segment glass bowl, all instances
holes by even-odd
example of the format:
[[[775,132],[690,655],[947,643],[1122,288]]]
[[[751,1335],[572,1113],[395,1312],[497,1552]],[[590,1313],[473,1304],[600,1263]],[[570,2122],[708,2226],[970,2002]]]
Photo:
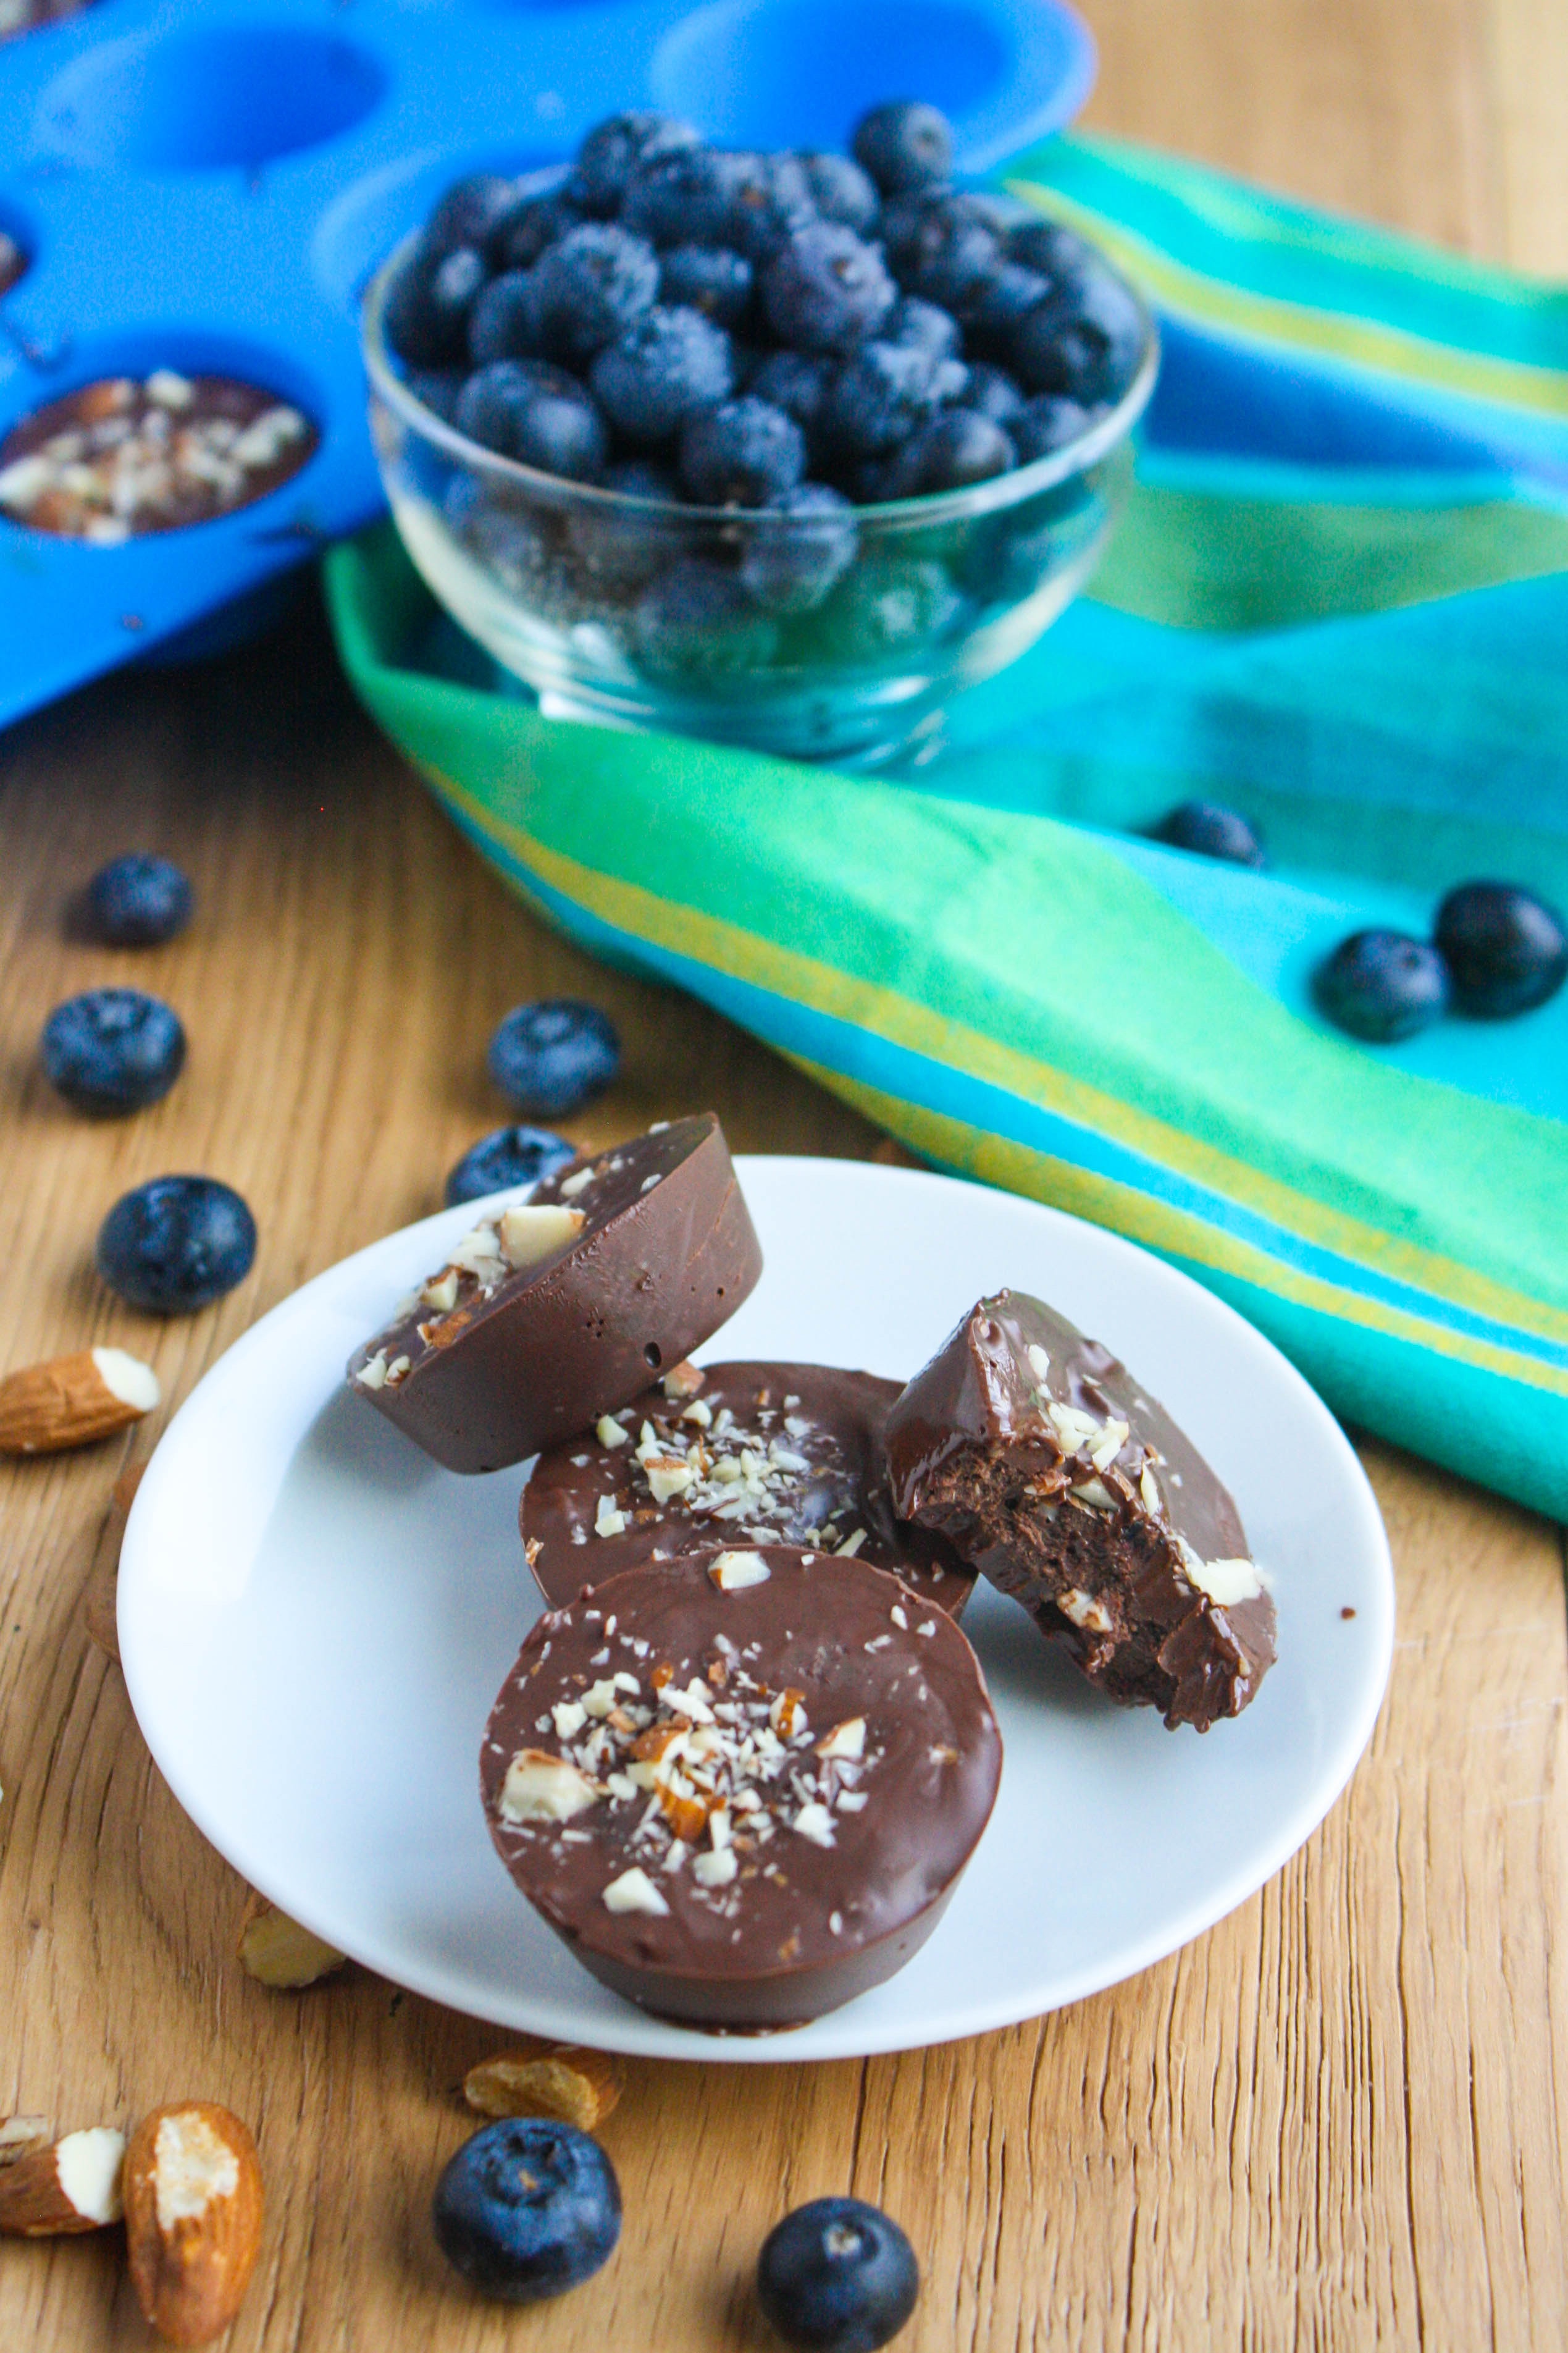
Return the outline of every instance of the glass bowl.
[[[940,736],[942,711],[959,691],[994,676],[1031,647],[1083,585],[1101,554],[1131,477],[1131,432],[1148,400],[1158,367],[1158,334],[1145,309],[1142,353],[1126,394],[1074,442],[1010,473],[957,491],[854,508],[846,522],[692,507],[563,480],[491,452],[461,434],[416,398],[384,339],[387,290],[416,240],[409,237],[384,265],[366,291],[362,322],[374,445],[394,517],[411,558],[439,601],[504,670],[534,690],[546,714],[708,738],[786,756],[861,765],[915,756]]]

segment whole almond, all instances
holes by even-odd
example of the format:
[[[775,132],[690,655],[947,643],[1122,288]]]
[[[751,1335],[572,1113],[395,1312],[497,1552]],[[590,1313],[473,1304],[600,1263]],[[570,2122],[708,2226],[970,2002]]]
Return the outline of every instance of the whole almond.
[[[68,1450],[97,1441],[142,1418],[160,1403],[161,1388],[152,1368],[121,1350],[100,1345],[14,1372],[0,1380],[0,1453],[31,1455]]]
[[[96,2127],[70,2134],[57,2142],[37,2145],[0,2168],[0,2232],[30,2238],[80,2233],[108,2226],[121,2220],[121,2163],[126,2147],[123,2135],[110,2127]],[[36,2119],[11,2119],[11,2124],[32,2125]]]
[[[469,2106],[487,2117],[544,2116],[592,2132],[617,2105],[624,2087],[624,2074],[618,2061],[609,2053],[530,2039],[471,2068],[464,2081],[464,2096]]]
[[[125,2154],[124,2199],[128,2256],[132,2283],[143,2316],[166,2342],[178,2347],[203,2346],[226,2327],[239,2308],[258,2252],[263,2210],[262,2179],[255,2145],[247,2127],[229,2111],[213,2104],[193,2103],[161,2106],[141,2123]]]
[[[255,1892],[249,1895],[242,1918],[237,1953],[247,1972],[258,1982],[274,1989],[296,1989],[307,1987],[345,1967],[346,1957]]]

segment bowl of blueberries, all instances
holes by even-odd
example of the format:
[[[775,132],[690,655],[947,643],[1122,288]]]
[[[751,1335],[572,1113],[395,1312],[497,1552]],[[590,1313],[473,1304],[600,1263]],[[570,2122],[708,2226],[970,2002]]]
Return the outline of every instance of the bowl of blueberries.
[[[794,757],[861,765],[920,754],[957,691],[994,675],[1028,649],[1083,584],[1101,553],[1131,473],[1131,438],[1158,369],[1158,339],[1147,308],[1095,247],[1010,194],[954,184],[950,127],[930,105],[902,101],[875,108],[855,128],[851,153],[721,152],[668,115],[624,112],[592,130],[569,164],[514,180],[486,174],[458,182],[377,273],[365,296],[363,333],[375,448],[393,512],[410,555],[440,602],[548,714],[694,735]]]

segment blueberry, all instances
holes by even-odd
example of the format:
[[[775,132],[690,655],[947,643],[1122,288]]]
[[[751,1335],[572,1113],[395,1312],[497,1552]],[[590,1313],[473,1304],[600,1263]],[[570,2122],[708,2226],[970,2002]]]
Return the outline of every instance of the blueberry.
[[[962,194],[944,193],[907,200],[888,211],[883,226],[889,265],[904,289],[934,304],[960,315],[976,287],[1000,269],[1004,259],[1001,242],[987,222]]]
[[[852,154],[885,195],[941,185],[952,175],[952,144],[950,124],[934,107],[917,101],[886,102],[865,114],[855,128],[851,142]]]
[[[688,244],[722,246],[730,244],[739,159],[703,146],[658,156],[635,172],[626,187],[621,216],[625,225],[661,248]]]
[[[830,375],[830,363],[821,356],[780,350],[766,356],[750,377],[748,391],[794,417],[810,440],[821,415]]]
[[[121,1115],[147,1107],[166,1095],[179,1076],[185,1056],[185,1036],[177,1017],[162,1002],[135,989],[110,987],[92,990],[61,1004],[48,1018],[41,1036],[41,1055],[46,1074],[58,1092],[79,1110],[105,1116]]]
[[[574,228],[543,252],[531,273],[532,297],[539,322],[540,347],[547,356],[581,364],[624,332],[654,306],[659,289],[659,262],[648,242],[616,224],[590,222]]]
[[[483,251],[499,227],[517,207],[517,191],[514,182],[493,174],[479,174],[457,182],[447,189],[429,216],[424,233],[424,242],[431,252],[444,254],[467,246]]]
[[[595,1007],[572,999],[551,999],[513,1008],[497,1028],[489,1048],[488,1065],[494,1083],[530,1116],[557,1117],[573,1113],[603,1093],[615,1080],[620,1062],[618,1036],[608,1018]]]
[[[1145,332],[1142,314],[1131,292],[1106,270],[1097,269],[1091,277],[1071,283],[1050,301],[1028,311],[1011,339],[1009,356],[1015,372],[1030,391],[1058,393],[1086,406],[1118,400],[1130,385],[1143,347]]]
[[[970,364],[968,383],[960,397],[961,406],[973,410],[1005,428],[1013,439],[1012,426],[1025,414],[1026,401],[1020,385],[1005,369],[983,360]],[[1025,460],[1021,447],[1018,451],[1020,462]]]
[[[737,154],[728,159],[732,172],[728,232],[725,240],[760,264],[766,261],[816,216],[806,173],[797,158],[788,153],[773,154]]]
[[[687,307],[700,311],[731,332],[742,327],[751,308],[754,276],[753,264],[743,256],[727,248],[688,245],[674,248],[663,256],[658,299],[667,307]]]
[[[407,379],[407,389],[420,404],[446,423],[452,424],[465,380],[460,371],[451,370],[412,370]]]
[[[913,2312],[919,2291],[919,2266],[907,2236],[890,2218],[868,2203],[847,2197],[824,2197],[795,2210],[777,2225],[765,2241],[758,2262],[757,2292],[763,2314],[788,2345],[815,2353],[875,2353],[902,2329]]]
[[[1390,930],[1372,929],[1358,932],[1342,943],[1313,975],[1313,993],[1321,1011],[1338,1027],[1371,1043],[1390,1043],[1413,1036],[1438,1018],[1447,1008],[1450,993],[1448,969],[1442,956],[1429,943]]]
[[[566,480],[595,480],[602,470],[609,444],[604,422],[588,391],[563,371],[528,361],[502,361],[476,372],[465,386],[454,417],[458,429],[497,453]]]
[[[928,353],[917,347],[873,342],[862,346],[832,380],[822,411],[821,429],[826,443],[849,459],[878,456],[892,448],[935,409],[942,394],[938,372],[952,362],[934,362]]]
[[[445,1205],[450,1207],[510,1187],[532,1184],[569,1165],[576,1155],[574,1145],[552,1132],[530,1125],[510,1125],[495,1130],[474,1144],[447,1174],[444,1190]]]
[[[569,186],[573,196],[589,214],[608,218],[619,209],[633,174],[658,157],[693,149],[700,143],[695,128],[676,118],[649,111],[632,111],[611,117],[590,131],[580,144]]]
[[[742,586],[756,604],[771,613],[801,613],[817,607],[853,562],[858,546],[852,503],[827,485],[806,482],[772,501],[759,513],[754,532],[746,541],[739,571]]]
[[[713,680],[742,676],[768,667],[777,650],[777,625],[752,607],[736,575],[705,560],[690,558],[677,563],[652,583],[637,607],[634,627],[642,670],[654,676]]]
[[[460,361],[465,351],[468,313],[489,276],[485,260],[476,249],[463,246],[443,255],[422,242],[395,277],[387,295],[384,314],[385,336],[393,352],[411,367],[441,368]]]
[[[796,155],[816,210],[823,219],[840,222],[865,237],[874,229],[879,210],[879,191],[868,174],[850,158],[834,153],[806,152]]]
[[[1016,450],[1019,465],[1025,465],[1061,449],[1085,434],[1093,420],[1093,413],[1073,400],[1048,394],[1036,396],[1022,406],[1019,414],[1006,421],[1006,428]]]
[[[761,286],[768,322],[781,341],[799,350],[829,353],[843,351],[876,333],[896,303],[899,292],[884,266],[879,252],[843,224],[816,220],[796,230],[767,263]]]
[[[1261,871],[1268,862],[1262,840],[1248,820],[1238,812],[1219,804],[1192,799],[1175,807],[1152,828],[1152,838],[1190,852]]]
[[[1098,252],[1084,237],[1064,226],[1036,216],[1009,233],[1006,239],[1007,257],[1057,283],[1086,278],[1100,267]]]
[[[505,271],[530,269],[544,250],[581,223],[584,212],[563,192],[558,190],[546,194],[518,197],[510,210],[494,227],[486,248],[494,268]]]
[[[174,938],[188,925],[194,913],[194,894],[188,879],[171,860],[133,852],[112,860],[95,874],[86,889],[87,908],[95,935],[105,944],[121,946],[157,945]]]
[[[564,2293],[597,2273],[614,2250],[621,2230],[621,2201],[618,2182],[608,2158],[596,2142],[571,2126],[540,2118],[509,2117],[484,2126],[458,2150],[439,2177],[433,2205],[434,2235],[449,2263],[480,2295],[517,2304],[537,2302]]]
[[[472,500],[472,484],[465,480],[458,487],[469,495],[463,502],[465,512],[450,518],[479,561],[513,595],[534,605],[541,599],[553,554],[549,538],[536,517],[485,498]]]
[[[951,625],[963,607],[944,568],[937,563],[884,556],[864,559],[848,573],[822,610],[821,625],[837,659],[858,664],[878,662],[890,656],[905,657],[916,647],[940,637]]]
[[[1055,290],[1051,280],[1016,262],[1005,259],[967,290],[962,312],[970,349],[979,353],[1005,353],[1023,320],[1030,311],[1051,300]]]
[[[1435,937],[1451,974],[1455,1004],[1461,1012],[1479,1018],[1505,1018],[1532,1009],[1557,994],[1568,974],[1568,939],[1562,916],[1553,907],[1521,888],[1496,882],[1474,881],[1458,887],[1444,899],[1437,914]]]
[[[962,341],[959,324],[951,313],[938,305],[906,295],[895,306],[879,332],[879,341],[924,351],[936,361],[958,356]]]
[[[595,356],[589,375],[593,391],[616,427],[632,441],[653,444],[672,437],[695,412],[726,399],[732,384],[732,358],[727,336],[709,320],[690,309],[654,307],[624,335]]]
[[[1016,464],[1013,443],[1001,427],[972,408],[958,407],[941,414],[918,428],[887,460],[885,496],[895,498],[921,496],[965,488],[1008,472]]]
[[[96,1241],[96,1265],[102,1281],[131,1304],[150,1313],[168,1315],[198,1312],[234,1288],[250,1271],[257,1245],[257,1229],[250,1209],[238,1194],[216,1179],[195,1176],[170,1176],[148,1181],[121,1197],[106,1217]]]
[[[587,576],[613,591],[643,586],[679,553],[681,525],[598,501],[584,501],[567,519],[572,547]],[[624,460],[606,468],[600,487],[637,499],[678,504],[681,493],[674,478],[665,468],[647,459]]]
[[[805,473],[805,453],[802,430],[786,413],[751,395],[694,416],[682,431],[679,452],[680,479],[689,496],[699,504],[714,507],[761,507],[797,486]]]
[[[489,280],[474,301],[467,320],[468,353],[476,366],[484,366],[498,361],[539,356],[542,347],[541,322],[532,270],[519,269],[506,271]]]

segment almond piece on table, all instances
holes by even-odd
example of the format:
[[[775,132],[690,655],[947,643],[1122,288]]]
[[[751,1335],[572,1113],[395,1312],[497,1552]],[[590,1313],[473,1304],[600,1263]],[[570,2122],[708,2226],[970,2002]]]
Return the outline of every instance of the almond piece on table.
[[[117,2222],[121,2217],[121,2165],[126,2145],[123,2134],[110,2127],[94,2127],[68,2135],[57,2142],[36,2145],[0,2168],[0,2232],[32,2238],[87,2232]],[[10,2119],[12,2125],[33,2126],[38,2119]]]
[[[259,1983],[275,1989],[302,1989],[345,1967],[346,1956],[298,1923],[257,1893],[252,1893],[247,1903],[238,1936],[237,1955],[247,1972]]]
[[[93,1547],[92,1565],[83,1593],[83,1617],[87,1631],[95,1644],[118,1664],[120,1661],[117,1616],[118,1573],[120,1554],[130,1511],[147,1464],[140,1461],[124,1469],[111,1489],[110,1504]]]
[[[54,2128],[50,2120],[42,2116],[18,2114],[0,2120],[0,2166],[11,2165],[35,2150],[47,2147],[54,2138]]]
[[[616,2106],[624,2087],[624,2072],[615,2056],[584,2048],[530,2039],[473,2067],[464,2079],[464,2095],[469,2106],[486,2117],[542,2116],[569,2124],[591,2133]]]
[[[0,1380],[0,1453],[30,1455],[67,1450],[100,1440],[142,1418],[159,1405],[162,1391],[153,1369],[119,1348],[98,1346],[14,1372]]]
[[[126,2150],[123,2180],[128,2256],[132,2283],[143,2316],[166,2342],[178,2347],[203,2346],[226,2327],[238,2310],[258,2252],[263,2211],[262,2177],[253,2138],[245,2125],[228,2110],[210,2103],[192,2103],[162,2106],[142,2122]]]

